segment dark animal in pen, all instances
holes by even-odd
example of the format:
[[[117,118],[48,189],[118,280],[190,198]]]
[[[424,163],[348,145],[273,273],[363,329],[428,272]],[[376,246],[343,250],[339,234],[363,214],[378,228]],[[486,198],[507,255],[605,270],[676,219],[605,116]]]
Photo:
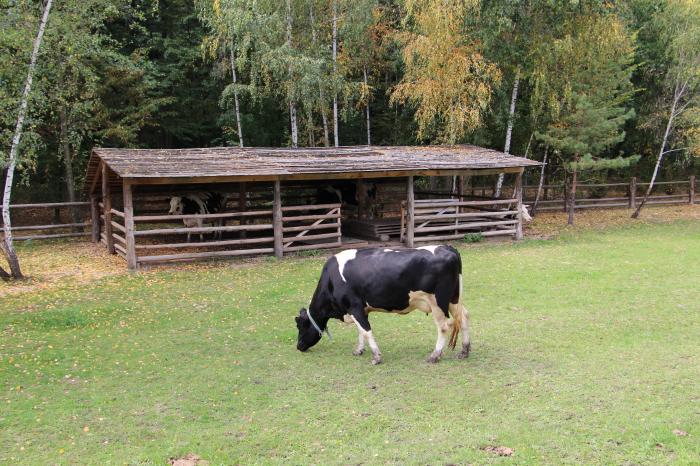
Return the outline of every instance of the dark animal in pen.
[[[168,213],[171,215],[200,215],[221,213],[226,206],[227,196],[217,192],[205,192],[203,193],[193,193],[181,196],[173,196],[170,200],[170,208]],[[219,226],[224,226],[225,220],[219,219],[186,218],[182,220],[184,225],[189,228],[197,227],[201,229],[204,225]],[[222,231],[217,231],[214,235],[215,239],[222,239]],[[187,232],[187,242],[191,241],[191,233]],[[203,241],[203,234],[199,233],[200,241]]]

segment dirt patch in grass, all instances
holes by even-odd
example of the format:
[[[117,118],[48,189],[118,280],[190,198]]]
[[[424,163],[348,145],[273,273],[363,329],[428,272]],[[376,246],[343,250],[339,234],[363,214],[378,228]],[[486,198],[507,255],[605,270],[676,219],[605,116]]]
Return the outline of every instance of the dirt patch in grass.
[[[122,273],[126,273],[124,261],[117,256],[108,254],[103,246],[82,240],[56,240],[52,241],[43,241],[18,243],[17,248],[23,272],[27,278],[21,281],[0,284],[0,297],[51,288],[59,285],[89,283],[104,277]]]
[[[197,455],[190,453],[181,458],[171,459],[168,461],[168,465],[175,466],[206,466],[209,464],[207,461],[203,460]]]

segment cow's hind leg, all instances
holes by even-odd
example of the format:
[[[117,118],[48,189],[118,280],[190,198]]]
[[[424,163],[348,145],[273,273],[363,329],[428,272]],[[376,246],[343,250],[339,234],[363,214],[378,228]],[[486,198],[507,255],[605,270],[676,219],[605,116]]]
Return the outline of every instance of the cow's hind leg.
[[[455,324],[454,319],[450,318],[448,313],[442,310],[442,309],[434,299],[431,299],[431,312],[437,328],[437,339],[435,348],[426,361],[432,363],[436,363],[441,359],[444,348],[448,340],[448,335],[450,335]]]
[[[360,334],[357,351],[354,354],[357,354],[361,346],[364,351],[364,345],[363,336],[367,341],[373,354],[372,363],[374,365],[381,363],[381,353],[375,340],[365,311],[363,309],[360,311],[350,313],[358,328]]]
[[[469,314],[468,310],[460,303],[456,304],[450,304],[450,313],[459,322],[462,334],[462,348],[460,352],[457,356],[460,359],[468,357],[470,352]]]

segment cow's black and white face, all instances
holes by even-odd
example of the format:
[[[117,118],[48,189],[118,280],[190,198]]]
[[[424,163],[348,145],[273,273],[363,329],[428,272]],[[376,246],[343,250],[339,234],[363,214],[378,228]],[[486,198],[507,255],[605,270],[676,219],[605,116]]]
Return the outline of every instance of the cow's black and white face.
[[[170,208],[168,213],[171,215],[181,215],[183,212],[183,202],[182,197],[178,196],[175,196],[171,198],[170,203]]]
[[[308,316],[306,308],[302,308],[299,313],[299,315],[295,319],[297,328],[299,333],[298,334],[297,349],[303,352],[306,351],[320,341],[321,336],[312,324]]]

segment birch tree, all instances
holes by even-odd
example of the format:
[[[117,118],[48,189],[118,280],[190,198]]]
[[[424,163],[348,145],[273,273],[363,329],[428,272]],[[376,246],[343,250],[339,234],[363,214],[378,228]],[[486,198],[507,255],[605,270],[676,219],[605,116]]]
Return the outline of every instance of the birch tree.
[[[491,100],[493,86],[500,82],[501,74],[497,66],[487,61],[482,54],[480,43],[465,30],[465,18],[476,13],[477,2],[458,1],[446,3],[440,0],[408,0],[406,4],[407,12],[405,23],[408,29],[401,37],[404,43],[403,56],[405,67],[405,73],[400,83],[392,90],[390,102],[410,105],[416,109],[417,136],[419,140],[432,140],[443,143],[454,144],[463,138],[466,134],[482,125],[484,116]]]
[[[28,103],[40,48],[52,5],[52,0],[48,0],[45,5],[36,37],[34,41],[29,66],[18,113],[17,121],[6,168],[2,209],[4,238],[0,244],[9,266],[11,276],[16,279],[23,278],[18,257],[14,248],[11,226],[10,204],[14,174],[18,159],[18,152],[23,130],[24,121],[27,113]]]
[[[247,0],[196,0],[197,14],[200,20],[204,22],[211,34],[204,38],[203,45],[205,52],[214,57],[219,57],[223,59],[228,51],[228,60],[231,73],[231,84],[224,89],[222,97],[232,95],[235,119],[234,123],[239,147],[245,147],[240,105],[240,95],[244,90],[249,91],[246,86],[239,84],[239,69],[243,68],[248,62],[247,57],[253,42],[252,33],[256,26],[254,22],[254,4]]]
[[[333,73],[334,77],[336,77],[338,72],[337,60],[338,38],[338,0],[332,0],[332,51]],[[334,146],[339,147],[338,109],[338,92],[336,88],[333,97],[333,117],[334,139]]]
[[[668,64],[665,78],[666,88],[660,102],[660,107],[666,110],[665,124],[658,154],[651,179],[643,199],[631,217],[638,218],[651,193],[664,157],[670,153],[683,151],[700,155],[700,4],[692,0],[670,0],[666,7],[657,13],[656,19],[663,33]]]

